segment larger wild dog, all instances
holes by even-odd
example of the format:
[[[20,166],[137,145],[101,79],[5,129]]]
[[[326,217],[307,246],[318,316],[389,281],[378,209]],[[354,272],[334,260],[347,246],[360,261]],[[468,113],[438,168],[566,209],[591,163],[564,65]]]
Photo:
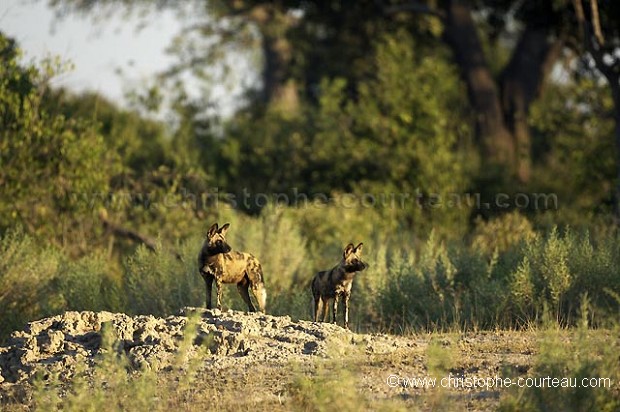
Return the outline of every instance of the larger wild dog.
[[[360,259],[363,245],[362,242],[355,247],[350,242],[344,250],[343,258],[339,264],[330,270],[319,272],[312,281],[312,292],[314,300],[314,321],[317,322],[321,311],[323,315],[323,321],[326,322],[328,315],[328,304],[329,300],[333,300],[333,316],[332,321],[336,324],[338,303],[339,298],[343,299],[344,311],[344,326],[348,329],[349,313],[349,301],[351,294],[353,280],[357,272],[367,269],[368,265]]]
[[[212,306],[211,298],[213,281],[216,281],[217,308],[221,310],[222,283],[236,283],[239,293],[247,305],[250,312],[256,311],[249,294],[250,287],[256,298],[260,312],[264,312],[266,301],[266,293],[261,265],[255,257],[248,253],[233,251],[226,241],[225,236],[230,226],[228,223],[219,228],[216,222],[209,229],[198,258],[198,265],[200,273],[206,283],[206,307],[211,310]]]

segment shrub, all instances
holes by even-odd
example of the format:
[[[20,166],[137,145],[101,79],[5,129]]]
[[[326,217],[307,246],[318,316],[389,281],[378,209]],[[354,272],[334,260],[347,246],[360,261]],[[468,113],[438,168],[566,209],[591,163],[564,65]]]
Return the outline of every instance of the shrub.
[[[618,267],[620,257],[617,237],[608,235],[602,236],[596,244],[592,242],[588,233],[579,236],[567,229],[563,235],[554,227],[546,236],[537,235],[527,240],[521,249],[522,257],[517,267],[513,271],[512,280],[509,286],[513,304],[513,310],[531,318],[537,318],[545,305],[552,310],[558,321],[568,324],[574,324],[581,296],[585,293],[591,298],[592,316],[597,316],[599,322],[616,312],[619,304],[612,297],[620,291],[620,278],[614,268]]]
[[[596,242],[592,242],[588,234],[578,235],[566,229],[563,234],[555,228],[545,235],[531,233],[507,250],[490,254],[456,243],[446,246],[431,236],[416,258],[413,250],[408,250],[403,257],[395,256],[389,261],[386,280],[378,296],[383,318],[392,320],[391,326],[403,329],[410,327],[443,328],[454,326],[469,328],[525,327],[540,322],[544,308],[549,308],[559,323],[574,325],[581,297],[585,292],[591,299],[591,317],[596,322],[603,322],[618,313],[618,302],[613,298],[620,293],[620,277],[614,268],[618,268],[620,256],[617,237],[608,235],[602,237]]]
[[[58,298],[53,292],[53,282],[62,263],[62,255],[54,249],[42,247],[30,236],[18,229],[7,233],[0,238],[0,311],[3,315],[0,324],[0,339],[17,328],[21,328],[25,322],[52,313],[60,307],[61,303]]]
[[[106,310],[111,311],[122,311],[124,302],[120,290],[120,286],[110,272],[110,260],[101,249],[96,251],[75,261],[68,261],[60,268],[55,286],[63,300],[63,309],[79,311],[85,310],[96,311]]]
[[[617,355],[620,349],[617,337],[619,331],[617,325],[609,331],[592,331],[587,329],[587,311],[582,311],[582,320],[576,339],[567,340],[562,330],[551,329],[544,332],[539,351],[531,374],[527,377],[540,378],[548,377],[560,379],[558,387],[549,386],[543,387],[539,384],[510,391],[502,398],[499,410],[504,412],[515,411],[545,411],[550,410],[573,411],[595,410],[600,411],[611,411],[620,409],[620,401],[617,384],[620,380],[620,362]],[[588,308],[587,300],[583,300],[581,308]],[[588,386],[584,387],[584,379]]]
[[[532,225],[528,219],[517,211],[514,211],[486,221],[479,217],[476,220],[474,229],[471,236],[472,240],[472,247],[486,253],[491,253],[496,249],[502,253],[533,237],[535,232]]]
[[[204,301],[204,284],[198,273],[196,259],[189,259],[187,255],[182,263],[173,254],[162,248],[159,243],[155,252],[149,250],[144,246],[140,246],[133,255],[126,260],[125,275],[126,300],[127,310],[132,313],[160,315],[170,314],[185,306],[197,306]]]

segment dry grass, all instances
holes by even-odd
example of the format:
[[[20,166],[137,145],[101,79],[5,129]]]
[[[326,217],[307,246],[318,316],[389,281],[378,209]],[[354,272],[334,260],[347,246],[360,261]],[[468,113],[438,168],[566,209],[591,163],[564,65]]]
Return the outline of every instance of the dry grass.
[[[407,377],[444,376],[451,372],[470,368],[472,363],[484,363],[484,356],[491,361],[490,368],[499,366],[499,360],[492,357],[509,345],[507,336],[497,338],[497,345],[493,347],[489,336],[461,336],[454,334],[428,334],[419,337],[397,338],[400,344],[409,343],[394,350],[381,347],[380,353],[367,353],[362,337],[352,345],[335,342],[330,349],[330,358],[302,357],[293,362],[275,364],[255,363],[228,364],[225,368],[214,358],[205,357],[182,363],[183,349],[179,355],[179,363],[167,371],[156,373],[146,370],[128,374],[126,362],[109,351],[100,361],[94,371],[79,375],[68,384],[58,381],[38,382],[31,405],[37,410],[83,411],[88,410],[146,410],[217,411],[262,410],[277,411],[373,410],[397,411],[402,410],[459,410],[472,407],[486,409],[497,406],[497,399],[477,399],[443,389],[393,388],[386,385],[386,378],[391,374]],[[19,410],[19,406],[13,404],[14,410]]]

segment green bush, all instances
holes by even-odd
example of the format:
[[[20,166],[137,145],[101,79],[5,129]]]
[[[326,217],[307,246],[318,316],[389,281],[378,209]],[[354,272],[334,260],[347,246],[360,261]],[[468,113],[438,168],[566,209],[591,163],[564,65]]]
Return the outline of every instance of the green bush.
[[[97,311],[105,310],[112,311],[122,311],[124,307],[119,285],[110,272],[110,259],[100,249],[75,261],[69,261],[63,265],[59,271],[55,286],[63,300],[63,310],[69,310],[80,311],[84,310]]]
[[[472,233],[472,247],[486,253],[491,253],[496,249],[502,252],[519,245],[523,241],[530,239],[534,236],[534,232],[531,222],[524,216],[517,211],[515,211],[489,220],[484,222],[479,216],[475,223],[475,227]]]
[[[0,116],[2,120],[0,149],[0,231],[13,229],[16,224],[22,225],[28,233],[35,234],[49,243],[62,244],[81,237],[90,217],[88,202],[83,202],[81,196],[108,192],[109,176],[118,170],[118,159],[114,152],[108,150],[103,138],[96,130],[92,121],[79,118],[66,118],[62,115],[48,113],[42,106],[42,94],[48,87],[47,80],[62,69],[58,60],[49,59],[39,67],[32,65],[20,66],[21,52],[14,42],[0,33]]]
[[[63,251],[48,245],[43,245],[32,237],[19,230],[8,232],[0,238],[0,312],[4,315],[0,327],[0,340],[11,332],[22,327],[26,322],[68,310],[104,310],[117,311],[124,310],[123,301],[119,283],[115,280],[108,257],[100,250],[95,250],[92,254],[76,260],[70,259]]]
[[[620,292],[620,277],[614,268],[618,267],[620,256],[617,237],[608,235],[593,243],[588,234],[578,235],[567,229],[562,235],[559,230],[554,229],[545,235],[529,233],[504,252],[482,253],[479,248],[458,244],[447,246],[431,237],[418,254],[410,250],[402,257],[397,256],[389,261],[387,279],[379,296],[379,302],[384,319],[391,319],[396,329],[418,328],[457,327],[498,328],[527,327],[540,322],[544,308],[549,308],[559,323],[570,325],[575,323],[581,297],[585,292],[591,299],[591,317],[596,322],[603,322],[617,313],[619,303],[613,299]]]
[[[620,398],[617,385],[620,380],[620,362],[617,355],[620,349],[617,337],[619,332],[617,323],[611,330],[603,331],[587,330],[587,310],[588,302],[585,298],[582,302],[582,322],[576,334],[576,339],[567,339],[565,331],[552,328],[544,332],[534,366],[526,378],[543,378],[547,377],[559,379],[558,387],[549,386],[543,387],[539,384],[529,384],[530,387],[510,389],[502,398],[499,409],[501,412],[522,411],[530,412],[554,410],[569,411],[614,411],[620,409]]]
[[[510,289],[514,304],[518,311],[532,318],[538,318],[545,305],[552,310],[559,322],[570,324],[574,323],[581,297],[585,292],[591,299],[593,315],[602,320],[617,311],[618,303],[612,298],[620,289],[620,278],[614,268],[618,266],[620,255],[617,236],[604,236],[595,243],[591,241],[589,234],[577,235],[568,230],[562,235],[554,228],[545,236],[537,235],[525,242],[522,251],[522,259],[513,273]]]
[[[0,339],[12,331],[22,327],[25,322],[53,313],[61,308],[61,302],[54,293],[53,282],[57,275],[63,259],[62,254],[55,250],[43,247],[30,236],[25,234],[20,229],[7,233],[0,238],[0,313],[2,313],[2,322],[0,322]]]
[[[204,283],[198,273],[196,259],[192,256],[185,256],[183,262],[179,261],[170,251],[163,249],[159,243],[157,249],[154,253],[144,246],[139,246],[135,253],[127,259],[125,268],[124,285],[126,292],[126,308],[131,313],[161,315],[166,315],[174,313],[184,306],[200,306],[204,299]]]

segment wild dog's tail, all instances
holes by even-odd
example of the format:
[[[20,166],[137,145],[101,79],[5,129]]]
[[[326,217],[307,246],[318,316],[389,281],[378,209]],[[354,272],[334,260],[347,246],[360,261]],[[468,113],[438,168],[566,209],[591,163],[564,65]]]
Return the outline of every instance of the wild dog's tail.
[[[259,307],[259,310],[264,313],[266,310],[266,299],[267,297],[266,290],[263,283],[262,283],[257,292],[257,299]]]
[[[257,301],[259,307],[258,310],[264,313],[266,309],[266,301],[267,295],[264,283],[263,282],[259,282],[259,283],[252,284],[252,291]]]
[[[267,295],[264,281],[264,277],[262,267],[258,262],[255,272],[255,276],[254,281],[252,285],[252,289],[257,301],[259,308],[261,312],[266,312],[266,303]]]

